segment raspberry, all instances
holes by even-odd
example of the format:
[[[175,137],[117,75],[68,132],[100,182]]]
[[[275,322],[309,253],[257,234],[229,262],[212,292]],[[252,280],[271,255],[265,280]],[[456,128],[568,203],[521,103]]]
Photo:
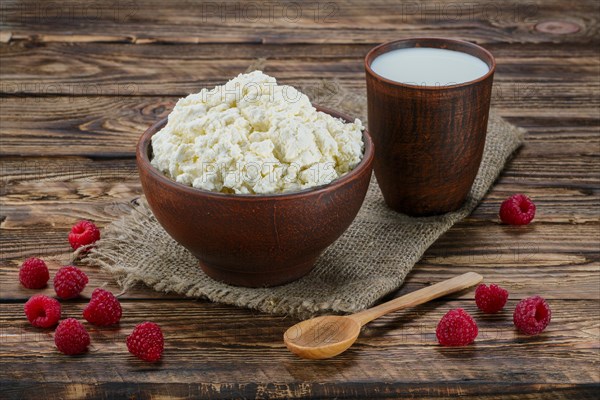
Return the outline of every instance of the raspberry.
[[[49,272],[46,263],[41,259],[32,257],[24,261],[19,272],[19,280],[24,287],[31,289],[40,289],[46,286],[49,279]]]
[[[466,346],[474,341],[478,334],[478,329],[477,325],[471,316],[461,308],[451,310],[443,316],[438,325],[436,331],[437,338],[440,344],[444,346]]]
[[[88,333],[82,323],[73,318],[69,318],[62,321],[61,322],[56,329],[54,339],[58,350],[67,355],[74,355],[84,353],[87,349],[90,343],[90,338]]]
[[[492,283],[489,287],[484,284],[480,284],[477,288],[475,294],[475,300],[478,308],[485,313],[495,313],[501,310],[504,306],[508,298],[508,291]]]
[[[83,246],[91,244],[95,242],[100,239],[100,232],[96,225],[91,222],[86,220],[83,220],[76,223],[72,228],[68,236],[71,247],[75,250]]]
[[[99,326],[105,326],[118,323],[122,315],[122,309],[120,304],[116,297],[110,292],[101,288],[96,288],[93,292],[89,303],[83,311],[83,315],[86,320],[92,324]]]
[[[143,322],[135,327],[131,334],[128,336],[126,341],[129,352],[133,354],[142,360],[152,362],[160,359],[164,348],[164,340],[162,332],[160,328],[157,324],[150,322]]]
[[[521,300],[517,305],[513,314],[513,322],[518,330],[527,335],[535,335],[541,333],[546,328],[550,321],[551,317],[551,311],[546,301],[541,296],[534,296]]]
[[[515,194],[504,201],[501,205],[499,213],[502,222],[512,225],[527,225],[532,221],[535,215],[536,208],[534,203],[526,196],[522,194]]]
[[[54,288],[58,296],[63,299],[68,299],[76,297],[80,294],[88,282],[88,278],[86,274],[78,268],[74,266],[63,266],[56,274],[54,278]]]
[[[24,311],[29,321],[33,326],[43,328],[48,328],[57,324],[61,316],[61,307],[59,302],[55,299],[44,295],[39,294],[31,297],[24,305]]]

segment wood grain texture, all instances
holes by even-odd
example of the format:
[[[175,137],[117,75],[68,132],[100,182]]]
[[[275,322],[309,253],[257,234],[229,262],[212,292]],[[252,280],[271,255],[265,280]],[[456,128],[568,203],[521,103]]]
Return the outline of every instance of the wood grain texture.
[[[95,384],[67,383],[44,383],[44,393],[48,398],[75,399],[85,396],[100,396],[109,392],[118,398],[155,399],[204,398],[217,399],[286,398],[356,398],[385,399],[410,398],[431,399],[450,398],[458,396],[462,399],[507,399],[524,400],[535,399],[570,400],[574,398],[585,400],[596,400],[598,387],[594,385],[547,384],[542,387],[536,384],[505,383],[490,385],[478,382],[443,383],[434,387],[430,384],[407,384],[392,382],[379,382],[359,383],[343,386],[333,383],[298,383],[294,385],[253,383],[243,384],[197,383],[181,383],[165,385],[150,383],[111,382]],[[19,381],[7,386],[4,392],[8,397],[20,396],[24,393],[23,399],[35,399],[33,393],[39,384],[31,381]]]
[[[411,37],[431,36],[432,30],[439,36],[456,37],[483,42],[589,42],[597,39],[597,7],[591,2],[582,2],[569,9],[569,14],[565,15],[565,6],[560,0],[520,3],[491,1],[472,3],[441,2],[433,0],[408,4],[381,0],[366,2],[355,0],[324,2],[293,3],[276,1],[243,3],[233,0],[192,5],[184,0],[168,1],[154,0],[96,3],[94,7],[86,6],[77,0],[67,0],[50,7],[43,7],[33,0],[21,1],[5,1],[3,31],[10,33],[10,40],[31,40],[47,42],[107,42],[144,44],[151,43],[253,43],[257,44],[322,43],[370,43],[388,41],[402,36]],[[570,21],[581,29],[572,35],[554,35],[534,30],[535,23],[547,20]]]
[[[170,97],[123,96],[75,97],[64,96],[56,97],[3,97],[0,113],[3,123],[3,140],[0,155],[40,156],[70,156],[83,155],[95,157],[114,157],[133,156],[136,140],[149,126],[169,113],[178,98]],[[543,141],[556,138],[559,142],[557,147],[545,149],[552,152],[561,151],[564,145],[593,156],[595,148],[589,146],[600,143],[597,133],[599,125],[594,115],[596,108],[591,101],[580,106],[567,103],[568,99],[558,107],[554,105],[555,100],[550,92],[546,97],[534,100],[505,98],[494,100],[493,105],[503,116],[525,120],[532,134],[527,139]],[[588,87],[580,89],[582,98],[593,98],[593,90]],[[525,151],[541,151],[537,144],[530,149]],[[554,90],[566,90],[563,84]],[[538,119],[533,125],[532,118]]]
[[[421,2],[353,1],[326,3],[303,5],[301,17],[293,18],[297,10],[288,2],[250,2],[216,2],[203,8],[187,0],[145,0],[109,2],[6,0],[0,6],[0,398],[65,399],[94,398],[392,398],[396,397],[494,399],[596,399],[600,383],[598,356],[600,345],[600,128],[598,4],[594,1],[458,2],[433,0]],[[378,42],[412,36],[439,36],[477,41],[493,53],[498,62],[491,103],[504,118],[528,131],[525,146],[517,152],[492,190],[473,214],[447,232],[426,253],[399,290],[384,297],[390,299],[472,269],[510,290],[509,306],[499,315],[483,316],[475,309],[472,291],[464,291],[418,308],[389,315],[366,326],[356,346],[339,358],[323,362],[300,360],[286,351],[281,334],[297,320],[152,291],[139,285],[121,296],[125,317],[117,328],[91,330],[93,347],[88,355],[71,358],[60,355],[53,346],[51,333],[28,326],[22,313],[23,303],[33,292],[18,285],[18,267],[25,257],[40,255],[49,260],[52,273],[69,260],[68,230],[77,219],[88,218],[103,226],[123,214],[141,191],[133,157],[136,139],[150,124],[167,115],[177,99],[202,87],[217,85],[244,71],[256,58],[266,58],[264,71],[307,91],[323,78],[337,79],[354,94],[365,94],[362,58]],[[447,349],[436,346],[434,329],[441,316],[453,307],[462,307],[474,315],[482,333],[470,349]],[[127,354],[124,339],[135,324],[150,318],[162,325],[168,341],[163,362],[148,366]],[[554,316],[545,334],[531,338],[518,335],[511,324],[511,312],[518,300],[537,293],[548,299]],[[519,229],[498,225],[497,212],[502,199],[518,191],[533,197],[539,211],[532,225]],[[79,316],[93,288],[106,284],[115,294],[121,290],[111,277],[96,269],[86,268],[91,281],[80,300],[64,302],[65,316]],[[536,29],[551,22],[576,24],[578,32],[560,35]],[[321,103],[333,105],[339,100],[334,92]],[[279,14],[268,20],[269,7]],[[40,292],[52,295],[52,287]]]
[[[526,338],[515,331],[508,311],[492,316],[482,316],[472,303],[464,308],[479,319],[481,334],[472,355],[462,349],[440,348],[435,345],[435,325],[448,306],[466,304],[461,301],[438,301],[381,318],[368,325],[354,347],[340,358],[343,370],[335,371],[336,363],[305,362],[289,355],[280,337],[292,319],[279,318],[223,305],[165,300],[125,302],[123,318],[119,326],[105,329],[90,328],[96,357],[63,358],[54,348],[48,331],[31,327],[22,317],[21,304],[3,304],[2,321],[10,324],[5,342],[27,358],[38,357],[49,360],[64,361],[65,365],[81,366],[112,359],[120,361],[101,373],[101,377],[119,380],[119,373],[126,377],[128,367],[136,367],[138,371],[148,370],[156,377],[163,375],[173,382],[186,382],[198,368],[204,371],[206,381],[236,378],[241,382],[253,382],[262,375],[289,380],[295,374],[314,380],[330,381],[345,374],[370,380],[385,380],[394,376],[408,382],[429,381],[428,361],[446,359],[449,367],[439,372],[441,377],[451,381],[457,378],[471,378],[478,375],[477,368],[485,365],[485,350],[491,351],[499,360],[496,371],[487,371],[495,378],[513,376],[515,382],[524,382],[538,374],[545,376],[550,383],[573,372],[572,382],[583,382],[598,376],[598,371],[577,369],[582,365],[594,363],[585,356],[595,352],[594,331],[599,324],[582,311],[594,301],[555,300],[551,302],[555,310],[552,323],[543,336]],[[163,327],[167,342],[165,357],[159,368],[150,366],[123,351],[123,340],[137,322],[150,315]],[[394,375],[388,370],[363,370],[354,360],[372,358],[376,364],[390,361],[391,367],[405,374]],[[537,353],[542,357],[554,354],[558,361],[569,359],[574,363],[558,371],[541,364],[532,356]],[[85,305],[81,300],[64,304],[64,316],[77,317]],[[69,381],[69,370],[48,370],[47,381]],[[26,361],[5,372],[8,376],[17,377],[28,369]],[[91,378],[99,372],[94,368],[81,368],[81,376]],[[415,349],[401,359],[393,350],[398,347],[407,350],[414,345]],[[561,343],[563,347],[539,346],[550,341]],[[309,364],[312,369],[296,370],[292,367]],[[179,369],[178,363],[191,362],[190,368]],[[6,363],[16,359],[7,354],[1,362]],[[152,381],[153,377],[141,375],[139,381]],[[517,302],[510,299],[507,309],[512,309]],[[236,347],[247,354],[231,353]],[[520,348],[521,354],[516,354],[512,346]],[[510,362],[510,356],[518,359],[519,363]],[[461,365],[471,358],[472,365]],[[228,367],[239,362],[239,369]],[[421,364],[410,363],[418,359],[422,360]],[[251,344],[243,342],[251,338]]]
[[[319,44],[279,46],[275,45],[168,45],[127,46],[101,43],[41,43],[18,42],[0,45],[0,54],[5,62],[0,72],[2,78],[1,93],[7,95],[64,96],[122,96],[159,95],[184,96],[205,86],[209,87],[223,83],[246,69],[252,61],[258,58],[265,58],[265,72],[272,74],[280,81],[302,86],[315,85],[321,78],[338,79],[351,88],[357,88],[364,92],[364,84],[362,59],[373,45],[352,44],[336,45]],[[592,102],[591,107],[599,101],[591,95],[599,86],[598,82],[589,82],[585,77],[597,73],[597,58],[592,45],[551,44],[534,47],[530,44],[485,44],[499,62],[495,78],[494,99],[501,101],[519,100],[526,101],[553,95],[563,99],[569,96],[573,106]],[[574,51],[578,52],[577,62],[569,62],[567,67],[555,59],[571,57]]]

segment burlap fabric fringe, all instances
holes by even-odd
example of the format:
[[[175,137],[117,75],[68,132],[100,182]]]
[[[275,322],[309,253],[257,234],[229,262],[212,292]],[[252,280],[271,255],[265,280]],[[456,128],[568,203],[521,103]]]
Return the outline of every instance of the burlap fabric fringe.
[[[413,218],[388,210],[373,177],[365,202],[356,219],[344,235],[325,251],[310,274],[295,282],[278,287],[253,289],[232,286],[212,280],[201,271],[195,258],[168,235],[155,220],[143,197],[132,203],[131,212],[107,226],[102,233],[102,239],[82,262],[97,266],[110,273],[125,290],[140,282],[159,292],[172,293],[255,309],[268,313],[286,314],[302,317],[318,314],[356,312],[372,305],[383,296],[399,288],[407,275],[429,246],[455,223],[468,215],[482,199],[500,173],[509,157],[522,143],[524,132],[493,113],[490,117],[486,145],[481,167],[466,204],[458,211],[435,217]],[[301,87],[315,102],[366,120],[366,98],[347,90],[335,81],[324,81],[314,87]]]

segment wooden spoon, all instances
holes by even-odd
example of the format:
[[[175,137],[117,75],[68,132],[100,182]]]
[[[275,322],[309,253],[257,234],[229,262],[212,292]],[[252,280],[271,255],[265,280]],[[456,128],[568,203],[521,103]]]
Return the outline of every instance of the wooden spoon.
[[[358,338],[362,326],[373,320],[391,312],[425,303],[433,299],[455,292],[460,291],[475,285],[482,281],[483,277],[475,272],[469,272],[464,274],[435,284],[408,294],[371,308],[351,315],[343,316],[322,316],[303,321],[289,328],[284,335],[284,341],[288,349],[302,358],[313,359],[324,359],[333,357],[347,350]]]

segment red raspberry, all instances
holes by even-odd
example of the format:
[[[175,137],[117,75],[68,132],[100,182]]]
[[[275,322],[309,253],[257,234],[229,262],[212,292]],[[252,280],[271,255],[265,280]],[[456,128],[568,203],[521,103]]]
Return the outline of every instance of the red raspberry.
[[[477,288],[475,294],[475,300],[479,309],[485,313],[495,313],[501,310],[504,306],[508,298],[508,291],[492,283],[488,288],[485,284],[480,284]]]
[[[63,266],[56,274],[54,278],[54,288],[58,296],[63,299],[68,299],[77,297],[82,291],[88,282],[88,278],[86,274],[78,268],[74,266]]]
[[[58,350],[67,355],[74,355],[84,353],[87,349],[90,343],[90,338],[88,333],[82,323],[73,318],[69,318],[62,321],[55,330],[55,335],[54,339]]]
[[[527,225],[532,221],[535,215],[536,208],[534,203],[526,196],[522,194],[515,194],[504,201],[501,205],[499,213],[502,222],[512,225]]]
[[[46,264],[43,260],[33,257],[24,261],[19,272],[19,280],[24,287],[31,289],[40,289],[46,286],[49,279],[49,272]]]
[[[478,334],[478,329],[477,325],[471,316],[461,308],[451,310],[439,321],[436,331],[436,335],[440,344],[444,346],[465,346],[470,344],[474,341]]]
[[[551,317],[551,311],[546,301],[541,296],[534,296],[521,300],[517,305],[513,314],[513,320],[515,325],[518,330],[527,335],[535,335],[541,333],[546,328],[550,321]]]
[[[89,303],[83,311],[83,315],[86,320],[92,324],[99,326],[105,326],[118,323],[122,315],[122,308],[117,298],[110,292],[101,288],[96,288],[93,292]]]
[[[91,222],[86,220],[83,220],[76,223],[72,228],[68,236],[68,238],[72,248],[75,250],[83,246],[91,244],[95,242],[100,239],[100,232],[96,225]]]
[[[164,347],[164,340],[162,332],[160,328],[157,324],[150,322],[143,322],[135,327],[131,334],[128,336],[126,341],[129,352],[141,359],[145,361],[153,362],[158,360],[161,358]]]
[[[48,328],[57,324],[61,316],[61,307],[59,302],[55,299],[44,295],[39,294],[31,297],[24,305],[24,311],[29,321],[33,326],[43,328]]]

